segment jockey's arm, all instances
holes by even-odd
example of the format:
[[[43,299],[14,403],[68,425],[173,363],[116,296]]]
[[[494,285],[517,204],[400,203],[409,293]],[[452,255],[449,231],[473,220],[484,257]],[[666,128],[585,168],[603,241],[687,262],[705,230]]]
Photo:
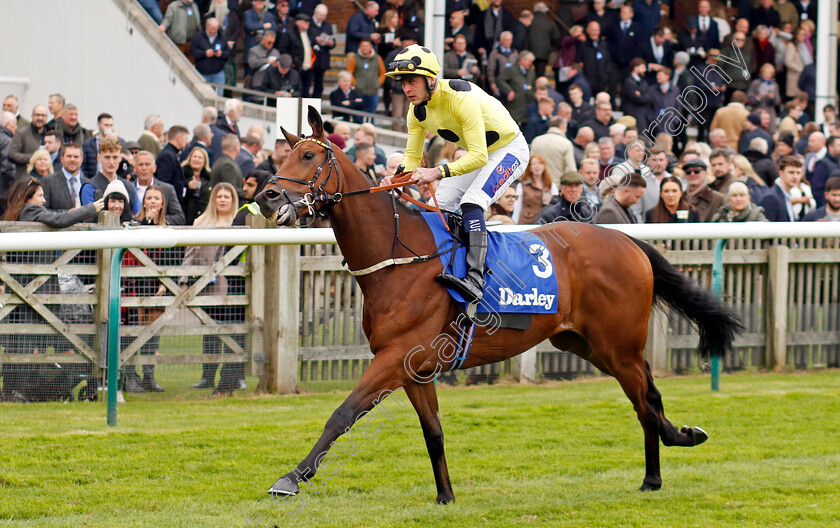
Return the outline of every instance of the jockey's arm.
[[[463,143],[465,143],[467,153],[455,162],[444,164],[441,172],[446,176],[455,176],[465,174],[480,168],[487,164],[488,158],[487,142],[485,124],[483,113],[479,100],[474,97],[465,97],[457,107],[452,109],[451,119],[458,123],[463,133]]]

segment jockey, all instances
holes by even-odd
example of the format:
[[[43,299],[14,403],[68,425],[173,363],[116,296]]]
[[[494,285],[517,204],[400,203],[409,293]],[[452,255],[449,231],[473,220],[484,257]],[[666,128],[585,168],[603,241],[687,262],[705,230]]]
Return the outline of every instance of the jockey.
[[[414,44],[400,51],[389,66],[386,75],[401,83],[404,92],[410,102],[407,118],[409,136],[402,163],[405,170],[414,171],[414,178],[421,184],[443,178],[435,194],[441,209],[456,211],[460,208],[467,237],[467,277],[460,278],[444,272],[436,279],[461,293],[469,303],[476,304],[482,299],[487,248],[487,232],[484,215],[491,204],[503,194],[507,187],[524,173],[529,159],[528,145],[516,123],[501,102],[470,82],[458,79],[449,80],[436,78],[441,69],[438,59],[428,48]],[[467,153],[457,161],[430,168],[420,168],[426,130],[465,149]],[[391,184],[389,176],[383,180],[382,185]]]

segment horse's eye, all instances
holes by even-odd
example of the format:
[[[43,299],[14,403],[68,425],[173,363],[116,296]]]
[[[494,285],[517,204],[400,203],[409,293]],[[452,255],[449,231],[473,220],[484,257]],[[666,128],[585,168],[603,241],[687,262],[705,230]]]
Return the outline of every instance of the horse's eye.
[[[309,151],[303,155],[303,159],[306,160],[310,160],[314,158],[314,153]]]

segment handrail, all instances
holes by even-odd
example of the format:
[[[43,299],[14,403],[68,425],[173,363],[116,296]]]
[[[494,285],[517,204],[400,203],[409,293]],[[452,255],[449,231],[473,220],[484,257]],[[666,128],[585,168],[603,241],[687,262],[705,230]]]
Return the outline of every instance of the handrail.
[[[279,229],[208,229],[198,228],[178,229],[158,227],[87,231],[63,231],[8,233],[0,234],[0,251],[22,251],[64,249],[155,248],[180,246],[257,245],[329,244],[337,242],[331,228]],[[830,222],[777,222],[750,222],[744,223],[709,224],[645,224],[605,225],[601,227],[618,230],[643,240],[737,239],[815,238],[830,237],[840,237],[840,223]],[[574,235],[579,224],[572,222],[558,222],[551,224],[557,234],[567,239]],[[494,226],[489,229],[503,232],[528,230],[536,226]]]

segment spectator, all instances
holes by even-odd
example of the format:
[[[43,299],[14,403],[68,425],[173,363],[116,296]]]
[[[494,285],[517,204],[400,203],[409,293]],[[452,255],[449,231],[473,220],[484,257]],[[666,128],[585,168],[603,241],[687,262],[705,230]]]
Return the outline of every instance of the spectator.
[[[0,198],[2,198],[13,182],[15,178],[15,166],[9,155],[17,125],[15,117],[11,112],[5,111],[0,112]]]
[[[17,96],[13,94],[6,97],[3,102],[3,110],[11,113],[14,115],[18,129],[28,126],[31,123],[19,113],[19,102]]]
[[[74,142],[63,146],[61,152],[62,170],[43,178],[41,182],[43,186],[45,201],[45,207],[50,210],[61,211],[77,208],[81,205],[80,191],[83,185],[90,184],[90,180],[83,175],[80,170],[82,162],[82,146]]]
[[[64,228],[86,220],[95,216],[97,212],[103,209],[105,202],[101,199],[85,206],[66,211],[55,211],[45,207],[46,201],[42,182],[28,176],[24,176],[13,184],[7,194],[7,204],[3,220],[8,221],[27,221],[40,222],[54,228]],[[77,145],[79,152],[79,157],[81,157],[80,147]]]
[[[400,50],[404,47],[401,41],[400,13],[395,9],[387,9],[383,14],[380,20],[379,27],[379,33],[381,34],[382,40],[377,47],[377,50],[384,62],[388,56],[395,50]],[[450,50],[449,45],[445,49]]]
[[[349,56],[357,52],[363,39],[367,39],[373,44],[378,44],[381,40],[381,36],[378,32],[378,25],[376,18],[379,13],[379,4],[374,1],[368,1],[363,11],[356,13],[349,18],[346,30],[346,36],[345,51]]]
[[[213,137],[211,126],[202,122],[193,129],[193,140],[184,148],[179,157],[179,161],[185,161],[193,149],[197,147],[207,152],[211,165],[215,160],[209,155]],[[215,118],[211,121],[215,123]]]
[[[25,170],[32,155],[44,142],[44,135],[46,132],[47,108],[41,105],[36,105],[32,111],[32,120],[30,124],[18,127],[13,136],[9,147],[8,156],[15,165],[15,176],[19,177],[30,172]]]
[[[728,62],[730,61],[723,62],[720,66],[723,71],[731,80],[727,82],[728,86],[725,93],[726,101],[729,101],[732,93],[737,90],[747,91],[749,87],[749,78],[745,78],[743,72],[745,63],[748,72],[752,73],[756,71],[754,50],[752,45],[746,46],[746,33],[738,31],[734,33],[733,40],[734,44],[738,49],[742,57],[742,61]],[[731,54],[730,48],[724,48]]]
[[[713,128],[709,134],[709,145],[714,150],[721,149],[726,151],[730,156],[734,156],[736,153],[734,149],[730,147],[727,132],[721,128]]]
[[[827,221],[840,222],[840,178],[836,176],[828,179],[825,186],[824,205],[823,205],[807,214],[801,219],[804,221]]]
[[[235,56],[233,52],[239,37],[241,21],[238,9],[231,10],[228,4],[229,0],[212,0],[206,14],[206,18],[215,18],[220,24],[219,30],[222,39],[227,46],[230,53],[228,63],[233,79],[226,74],[226,84],[235,84],[235,78],[236,66],[234,62]]]
[[[157,179],[174,187],[178,199],[182,204],[185,196],[186,183],[180,165],[180,154],[186,147],[189,141],[189,132],[187,128],[179,125],[175,125],[169,129],[167,134],[169,141],[160,152],[155,161],[156,169],[155,175]]]
[[[664,28],[657,28],[649,39],[642,44],[641,58],[647,63],[647,80],[650,84],[655,82],[655,75],[660,69],[671,66],[674,61],[674,52],[672,44],[666,37]]]
[[[698,214],[701,222],[709,222],[716,211],[722,206],[725,201],[724,196],[708,187],[706,183],[706,164],[698,158],[684,163],[683,168],[688,185],[686,199],[690,205],[694,207]]]
[[[544,135],[548,132],[549,122],[554,112],[555,104],[553,100],[548,97],[543,97],[536,100],[537,108],[537,113],[529,113],[523,133],[526,140],[530,143],[538,136]]]
[[[371,186],[376,186],[378,183],[375,167],[375,162],[376,154],[372,144],[371,143],[359,142],[354,145],[355,151],[355,159],[354,163],[368,180]]]
[[[64,108],[61,118],[57,119],[55,130],[61,135],[63,144],[74,142],[81,144],[91,137],[91,131],[82,127],[79,121],[78,107],[73,104],[67,104]]]
[[[541,224],[563,221],[573,221],[589,223],[594,219],[595,213],[586,201],[581,199],[583,192],[583,177],[576,171],[570,171],[562,175],[559,197],[553,203],[540,211],[538,219],[536,223]]]
[[[514,189],[509,186],[504,192],[502,196],[495,202],[491,204],[485,216],[487,222],[498,222],[504,225],[516,225],[511,217],[515,203],[518,198]]]
[[[143,150],[150,152],[157,157],[162,149],[162,139],[164,128],[162,119],[157,115],[150,115],[145,119],[144,126],[144,131],[137,141]]]
[[[705,61],[707,50],[712,49],[717,49],[720,45],[708,46],[708,37],[698,29],[697,21],[693,18],[689,18],[686,25],[686,30],[680,31],[678,35],[677,47],[689,56],[691,67],[700,68]]]
[[[136,192],[135,186],[124,178],[117,176],[117,170],[122,160],[122,146],[117,137],[112,135],[102,139],[99,145],[98,161],[101,168],[94,177],[90,179],[94,192],[92,198],[98,199],[104,196],[104,194],[109,184],[114,181],[121,181],[128,191],[129,197],[129,202],[133,212]],[[80,196],[81,204],[85,204],[94,201],[83,192]]]
[[[656,74],[656,84],[649,87],[649,95],[651,99],[651,104],[648,115],[651,120],[654,120],[653,125],[654,134],[667,133],[665,129],[665,124],[655,120],[670,109],[677,110],[683,108],[678,103],[678,98],[681,94],[674,87],[670,80],[672,72],[670,68],[662,68]]]
[[[210,177],[211,169],[207,152],[197,147],[191,150],[186,160],[181,163],[184,179],[187,183],[187,189],[183,207],[186,225],[193,225],[194,221],[206,210],[211,192]]]
[[[45,149],[38,149],[31,155],[30,160],[25,169],[25,175],[32,176],[39,180],[53,172],[53,168],[51,156]]]
[[[525,172],[516,183],[515,188],[517,197],[512,215],[514,222],[521,225],[526,224],[535,224],[541,210],[550,204],[553,196],[556,196],[559,192],[558,186],[552,181],[552,177],[546,169],[545,160],[540,156],[532,154]]]
[[[695,223],[700,222],[699,216],[690,204],[686,201],[682,186],[682,182],[673,176],[663,178],[659,185],[660,189],[659,200],[654,208],[648,211],[646,215],[645,223]]]
[[[756,79],[751,83],[747,94],[749,103],[755,111],[762,110],[768,113],[770,119],[768,132],[771,134],[775,132],[776,124],[776,106],[780,104],[781,100],[779,91],[779,87],[775,81],[775,69],[772,64],[766,64],[761,67],[760,78]]]
[[[528,49],[528,36],[530,31],[530,27],[533,21],[533,13],[528,10],[522,10],[519,14],[518,19],[514,21],[511,30],[513,34],[513,47],[521,52]]]
[[[584,20],[587,24],[593,21],[597,22],[601,28],[607,28],[614,24],[615,20],[615,12],[606,8],[606,0],[593,0],[592,5],[592,10],[589,12]]]
[[[529,29],[527,48],[535,55],[534,66],[535,72],[537,77],[543,77],[551,54],[560,44],[561,40],[561,35],[555,22],[548,17],[549,8],[544,1],[538,1],[534,6],[534,12],[533,21]]]
[[[777,28],[781,25],[781,18],[778,11],[774,7],[774,0],[760,0],[758,6],[753,6],[750,10],[750,16],[749,21],[751,26],[754,27],[761,25],[768,27]]]
[[[594,135],[594,140],[599,140],[605,137],[609,137],[609,127],[616,122],[612,118],[612,108],[610,103],[605,102],[595,104],[595,118],[583,122],[582,125],[591,129]]]
[[[361,96],[352,86],[353,80],[353,74],[347,71],[340,71],[338,74],[338,87],[330,93],[330,104],[335,108],[344,108],[361,111],[365,108],[365,103]],[[334,109],[333,113],[334,119],[342,119],[351,122],[361,123],[361,117],[344,113]]]
[[[598,189],[599,183],[599,162],[593,158],[584,158],[578,165],[578,171],[582,178],[583,187],[582,200],[588,204],[593,213],[597,213],[601,206],[601,196]],[[594,222],[594,215],[589,221]]]
[[[263,140],[261,137],[251,134],[246,134],[244,138],[242,139],[240,152],[236,159],[236,162],[240,169],[242,174],[248,174],[256,168],[255,157],[262,148]]]
[[[250,49],[254,47],[263,37],[265,31],[272,31],[277,35],[279,29],[273,14],[266,9],[266,0],[253,0],[251,9],[244,12],[243,17],[243,22],[245,34],[244,43],[244,56],[249,57]],[[246,65],[245,74],[249,76],[252,72],[250,65]]]
[[[348,60],[347,71],[353,74],[353,85],[365,104],[362,110],[375,115],[379,100],[379,87],[384,84],[385,74],[385,67],[381,57],[374,52],[372,40],[368,39],[362,39],[356,52],[349,56]]]
[[[294,14],[291,13],[289,0],[281,0],[277,2],[276,8],[277,40],[276,45],[280,45],[280,38],[292,30],[295,26]]]
[[[54,130],[56,126],[57,121],[62,117],[66,101],[63,95],[59,93],[49,95],[48,104],[48,110],[54,117],[46,124],[47,130]]]
[[[474,49],[475,35],[474,30],[469,26],[465,24],[464,11],[455,10],[449,14],[448,24],[445,30],[444,46],[447,51],[451,50],[454,43],[454,38],[460,34],[466,38],[467,48],[471,50]]]
[[[194,223],[195,227],[218,228],[231,226],[238,209],[237,190],[227,183],[221,182],[214,186],[210,198],[210,206]],[[212,266],[224,255],[225,246],[191,246],[186,249],[183,265]],[[224,305],[206,306],[205,310],[216,323],[226,324],[235,320],[236,310]],[[229,391],[239,387],[239,382],[235,375],[239,369],[233,364],[224,364],[218,390]],[[202,363],[202,379],[191,387],[198,389],[214,388],[216,372],[218,367],[218,363]],[[207,295],[225,295],[229,292],[226,275],[220,274],[201,291]],[[203,339],[203,354],[219,354],[223,352],[220,337],[205,335]],[[178,280],[183,292],[189,288],[190,277],[184,276]],[[224,353],[233,352],[225,345]],[[231,165],[236,165],[231,158]]]
[[[586,27],[586,41],[579,46],[575,62],[583,63],[583,73],[594,92],[600,92],[609,89],[609,81],[612,77],[612,60],[605,41],[601,37],[601,29],[598,22],[592,21]]]
[[[473,54],[467,51],[467,43],[465,35],[459,35],[454,38],[453,49],[444,54],[444,78],[461,79],[476,82],[479,75],[478,61]]]
[[[775,67],[777,55],[773,44],[770,38],[770,32],[767,27],[763,25],[758,25],[754,31],[753,46],[756,53],[756,66],[759,72],[766,63]]]
[[[82,172],[89,178],[93,178],[100,169],[100,165],[96,158],[99,151],[99,145],[102,139],[113,134],[114,134],[114,119],[109,113],[101,113],[97,118],[97,133],[91,137],[82,144],[83,156]],[[118,138],[123,145],[125,140]]]
[[[798,184],[790,188],[791,202],[793,207],[794,219],[798,221],[817,207],[811,187],[803,177]]]
[[[53,166],[54,172],[59,172],[61,168],[61,141],[58,135],[55,131],[47,131],[44,136],[44,147],[49,154],[50,154]]]
[[[274,63],[275,67],[271,67],[264,78],[260,90],[269,92],[274,94],[278,97],[301,97],[302,89],[301,78],[297,71],[292,68],[293,62],[291,57],[286,54],[282,54]],[[268,103],[273,106],[277,103],[272,98]]]
[[[220,183],[226,183],[231,185],[236,191],[236,196],[244,199],[243,184],[243,176],[239,167],[235,161],[239,154],[240,150],[240,141],[238,136],[234,134],[227,134],[222,141],[222,154],[213,166],[210,175],[210,186],[213,190]],[[209,203],[213,203],[212,196]]]
[[[713,119],[710,125],[712,129],[722,129],[727,139],[727,145],[733,149],[738,149],[739,145],[739,140],[745,124],[750,113],[743,104],[747,102],[747,97],[745,93],[741,91],[737,91],[732,96],[730,103],[716,111]]]
[[[761,199],[760,205],[764,207],[765,215],[770,222],[792,221],[796,219],[791,200],[791,189],[800,183],[802,176],[802,161],[794,157],[790,156],[781,160],[779,167],[779,177],[775,183]]]
[[[509,31],[503,31],[499,37],[499,44],[490,51],[486,69],[487,85],[493,95],[500,98],[500,93],[497,83],[497,79],[506,69],[511,67],[519,61],[519,52],[512,48],[513,38],[513,34]]]
[[[793,3],[799,14],[799,19],[803,21],[810,20],[816,22],[818,13],[817,2],[813,0],[800,0],[800,1]]]
[[[575,158],[575,162],[579,165],[581,161],[585,158],[585,148],[594,141],[594,134],[591,128],[585,126],[580,128],[573,141],[573,150]],[[596,148],[597,144],[595,144]]]
[[[511,31],[514,26],[514,18],[513,14],[502,6],[502,0],[491,0],[489,6],[482,12],[478,14],[476,19],[475,40],[475,44],[480,57],[487,57],[490,52],[500,40],[500,36],[503,31]]]
[[[263,85],[265,77],[268,71],[279,57],[281,53],[274,46],[276,36],[274,31],[268,30],[263,33],[258,44],[250,48],[247,57],[247,63],[252,72],[251,77],[251,86],[257,89]]]
[[[662,8],[658,0],[640,0],[633,3],[634,11],[635,12],[634,19],[640,26],[644,36],[649,37],[659,25]],[[648,63],[652,62],[647,60]]]
[[[732,166],[729,155],[726,151],[720,150],[714,150],[710,157],[710,163],[713,175],[715,179],[708,184],[710,188],[722,194],[726,195],[731,184],[737,181],[737,177],[732,173]]]
[[[724,204],[713,216],[711,222],[741,222],[768,221],[765,216],[763,207],[752,204],[750,193],[748,188],[743,182],[734,182],[729,188],[727,194],[728,203]]]
[[[291,151],[291,148],[288,142],[285,138],[279,138],[275,141],[274,150],[268,158],[255,168],[259,170],[265,171],[273,175],[278,173],[279,168],[288,157]]]
[[[175,187],[155,177],[156,166],[154,157],[150,152],[140,150],[135,156],[135,165],[136,177],[134,184],[136,189],[134,199],[136,214],[142,213],[142,207],[147,191],[152,187],[159,188],[165,201],[161,209],[164,211],[166,225],[184,225],[186,221],[185,214],[181,204],[182,199],[178,195]],[[197,149],[203,153],[206,162],[206,152],[201,149]],[[186,181],[185,174],[178,179]]]
[[[535,56],[528,50],[520,52],[517,64],[504,70],[497,80],[497,84],[501,94],[503,103],[510,113],[512,118],[522,127],[527,118],[527,108],[534,100],[534,84],[536,76],[532,66]]]
[[[736,180],[746,184],[750,191],[752,202],[757,203],[768,189],[767,185],[764,181],[755,171],[751,163],[742,155],[736,155],[732,158],[733,172]]]
[[[572,119],[579,123],[584,123],[595,118],[595,109],[590,103],[586,102],[588,98],[586,96],[581,86],[575,83],[574,83],[569,86],[568,93],[571,102],[572,114]]]
[[[162,22],[158,28],[161,33],[165,32],[184,55],[190,58],[189,50],[189,46],[191,39],[196,32],[200,31],[201,25],[201,18],[198,6],[191,0],[174,0],[167,8]]]
[[[660,197],[659,181],[646,163],[648,150],[642,140],[636,139],[627,144],[626,151],[627,160],[613,167],[609,178],[614,182],[625,182],[629,173],[638,173],[646,182],[645,191],[638,202],[629,208],[639,224],[644,223],[647,213],[656,206]],[[613,183],[613,187],[619,186]]]
[[[614,195],[613,199],[605,203],[599,211],[595,219],[595,224],[633,224],[637,223],[635,216],[630,212],[629,208],[638,202],[645,190],[646,184],[645,179],[640,175],[634,172],[630,174],[627,185],[614,191]]]
[[[653,103],[653,99],[650,93],[650,87],[644,78],[647,67],[644,60],[639,58],[635,58],[630,63],[630,70],[629,74],[622,83],[621,96],[622,112],[626,115],[633,116],[636,120],[638,128],[643,130],[647,128]]]
[[[720,29],[716,20],[711,15],[711,6],[709,0],[701,0],[698,4],[698,14],[696,20],[698,30],[705,40],[705,48],[708,50],[714,48],[719,48],[721,43],[721,38]]]
[[[753,138],[762,138],[767,142],[768,148],[771,153],[774,147],[773,140],[770,134],[761,127],[762,119],[761,113],[757,111],[751,113],[747,116],[747,120],[743,124],[743,128],[738,143],[738,149],[739,153],[745,154]]]
[[[619,13],[619,19],[607,26],[603,26],[605,36],[615,68],[616,72],[622,76],[627,75],[630,71],[631,60],[639,55],[643,42],[643,38],[640,26],[632,21],[634,13],[633,7],[626,3],[621,5]]]
[[[565,119],[559,116],[553,116],[548,121],[549,128],[546,133],[535,137],[531,144],[531,154],[541,156],[545,161],[547,171],[554,179],[559,175],[563,175],[571,171],[575,171],[577,166],[574,156],[574,148],[572,143],[566,136],[565,130],[567,124]],[[555,179],[554,184],[560,183]]]
[[[800,26],[794,30],[793,36],[793,40],[788,43],[785,49],[784,63],[787,74],[786,79],[786,92],[789,98],[803,92],[799,89],[799,77],[803,72],[804,68],[814,63],[813,52],[806,39],[805,29]]]
[[[814,163],[813,168],[808,175],[808,179],[813,189],[813,194],[818,207],[825,205],[826,182],[840,166],[840,137],[832,136],[826,140],[825,145],[826,151],[824,155]]]
[[[311,17],[304,13],[298,13],[295,17],[295,26],[281,37],[277,47],[282,54],[288,54],[292,59],[292,66],[301,78],[301,97],[307,97],[312,83],[312,64],[314,57],[314,52],[308,31],[310,27]]]
[[[768,186],[772,186],[778,175],[775,165],[768,154],[769,151],[766,140],[762,138],[754,138],[750,143],[749,147],[743,154],[753,167],[755,171],[764,181]]]
[[[219,116],[216,121],[211,127],[213,137],[210,149],[210,158],[217,161],[222,152],[222,139],[228,134],[235,134],[238,138],[240,135],[238,124],[244,113],[242,101],[235,99],[227,99],[224,105],[224,115]]]
[[[376,143],[376,129],[373,125],[366,123],[359,126],[354,132],[354,143],[369,143],[373,145],[376,155],[376,165],[384,165],[388,162],[384,152]],[[355,160],[355,146],[346,150],[346,154],[351,160]]]
[[[157,26],[162,22],[163,16],[162,12],[161,12],[159,0],[138,0],[139,3],[150,16],[154,21]]]
[[[129,200],[128,193],[121,181],[115,180],[108,185],[103,195],[104,209],[113,214],[118,218],[120,223],[127,222],[132,219],[132,213],[129,204]]]
[[[196,70],[201,74],[205,81],[222,85],[226,84],[225,71],[225,65],[230,55],[231,49],[224,40],[223,36],[219,34],[219,21],[214,18],[208,18],[205,23],[205,32],[197,31],[192,37],[190,43],[190,54],[195,60]],[[217,95],[222,96],[224,91],[223,87],[216,87]]]
[[[312,77],[313,83],[312,98],[321,99],[323,92],[323,84],[325,72],[330,69],[330,62],[331,50],[337,45],[333,36],[332,25],[325,19],[328,15],[328,7],[324,4],[319,4],[315,7],[309,30],[309,38],[313,45],[313,49],[315,54],[315,58],[312,64]]]

